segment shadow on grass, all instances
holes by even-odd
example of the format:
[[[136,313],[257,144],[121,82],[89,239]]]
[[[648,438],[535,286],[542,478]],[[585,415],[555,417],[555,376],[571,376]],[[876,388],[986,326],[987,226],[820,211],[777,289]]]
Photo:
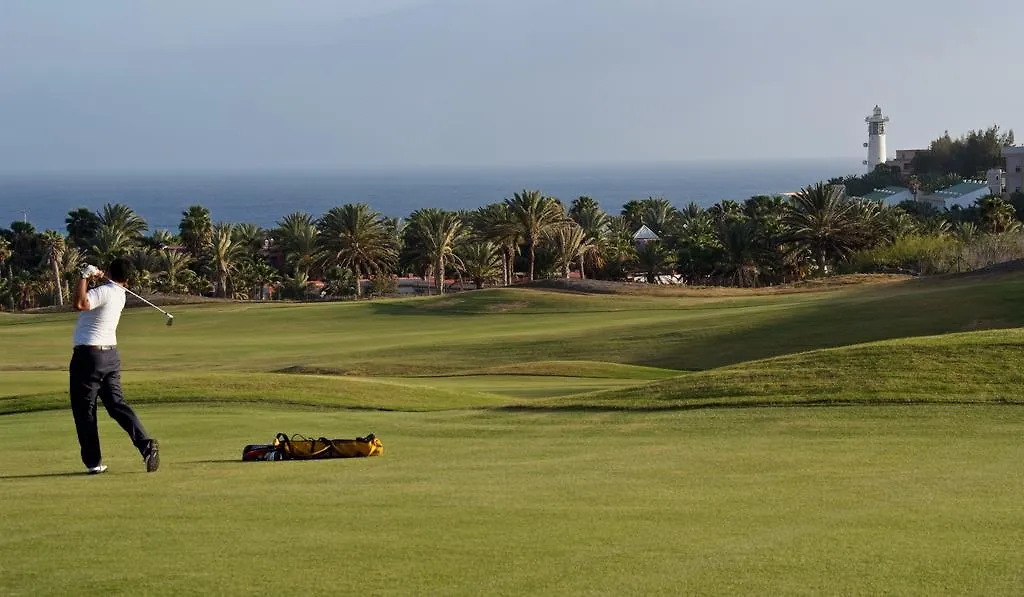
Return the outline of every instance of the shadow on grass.
[[[12,475],[0,475],[0,480],[35,479],[70,477],[100,477],[111,474],[110,471],[100,474],[91,475],[84,471],[78,471],[74,472],[62,472],[40,473]],[[119,474],[139,474],[138,471],[126,471]]]

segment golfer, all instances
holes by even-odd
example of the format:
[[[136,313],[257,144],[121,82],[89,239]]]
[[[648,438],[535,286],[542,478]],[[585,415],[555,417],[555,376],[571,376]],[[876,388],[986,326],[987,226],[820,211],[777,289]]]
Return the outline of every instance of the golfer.
[[[74,347],[70,367],[70,400],[80,446],[82,460],[89,474],[103,473],[108,469],[102,462],[96,415],[96,401],[98,395],[109,414],[128,434],[143,458],[147,472],[155,472],[159,466],[159,450],[157,441],[149,437],[133,409],[125,402],[121,387],[120,370],[121,362],[117,346],[116,331],[126,299],[126,291],[120,286],[127,283],[130,262],[123,259],[114,259],[109,266],[108,283],[89,290],[89,280],[98,280],[106,275],[92,264],[83,268],[76,290],[74,308],[80,312],[74,332]]]

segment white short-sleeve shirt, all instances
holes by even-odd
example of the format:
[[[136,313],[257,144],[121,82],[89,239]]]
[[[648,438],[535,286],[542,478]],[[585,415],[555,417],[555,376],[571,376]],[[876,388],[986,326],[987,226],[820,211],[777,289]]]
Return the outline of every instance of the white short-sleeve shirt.
[[[90,308],[80,313],[76,325],[73,338],[74,345],[117,345],[116,331],[121,313],[126,301],[126,294],[123,288],[111,283],[106,284],[89,290],[87,294]]]

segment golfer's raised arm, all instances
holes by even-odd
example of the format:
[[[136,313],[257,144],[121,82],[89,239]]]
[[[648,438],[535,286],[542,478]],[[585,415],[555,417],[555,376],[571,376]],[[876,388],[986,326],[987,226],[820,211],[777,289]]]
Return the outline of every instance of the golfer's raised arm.
[[[88,285],[88,281],[92,278],[102,274],[102,270],[90,265],[83,268],[80,278],[76,287],[74,305],[75,311],[86,311],[91,310],[92,306],[89,299]]]

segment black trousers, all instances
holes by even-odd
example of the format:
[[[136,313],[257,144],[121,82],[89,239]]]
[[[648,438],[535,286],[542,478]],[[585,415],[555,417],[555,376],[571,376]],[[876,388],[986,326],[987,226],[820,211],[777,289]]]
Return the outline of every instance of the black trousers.
[[[120,370],[121,362],[118,350],[114,348],[103,350],[93,347],[76,346],[70,364],[70,400],[80,446],[82,460],[86,467],[99,466],[102,458],[97,426],[96,408],[97,396],[101,399],[108,413],[129,435],[134,445],[145,458],[150,448],[151,440],[133,409],[125,402],[121,387]]]

